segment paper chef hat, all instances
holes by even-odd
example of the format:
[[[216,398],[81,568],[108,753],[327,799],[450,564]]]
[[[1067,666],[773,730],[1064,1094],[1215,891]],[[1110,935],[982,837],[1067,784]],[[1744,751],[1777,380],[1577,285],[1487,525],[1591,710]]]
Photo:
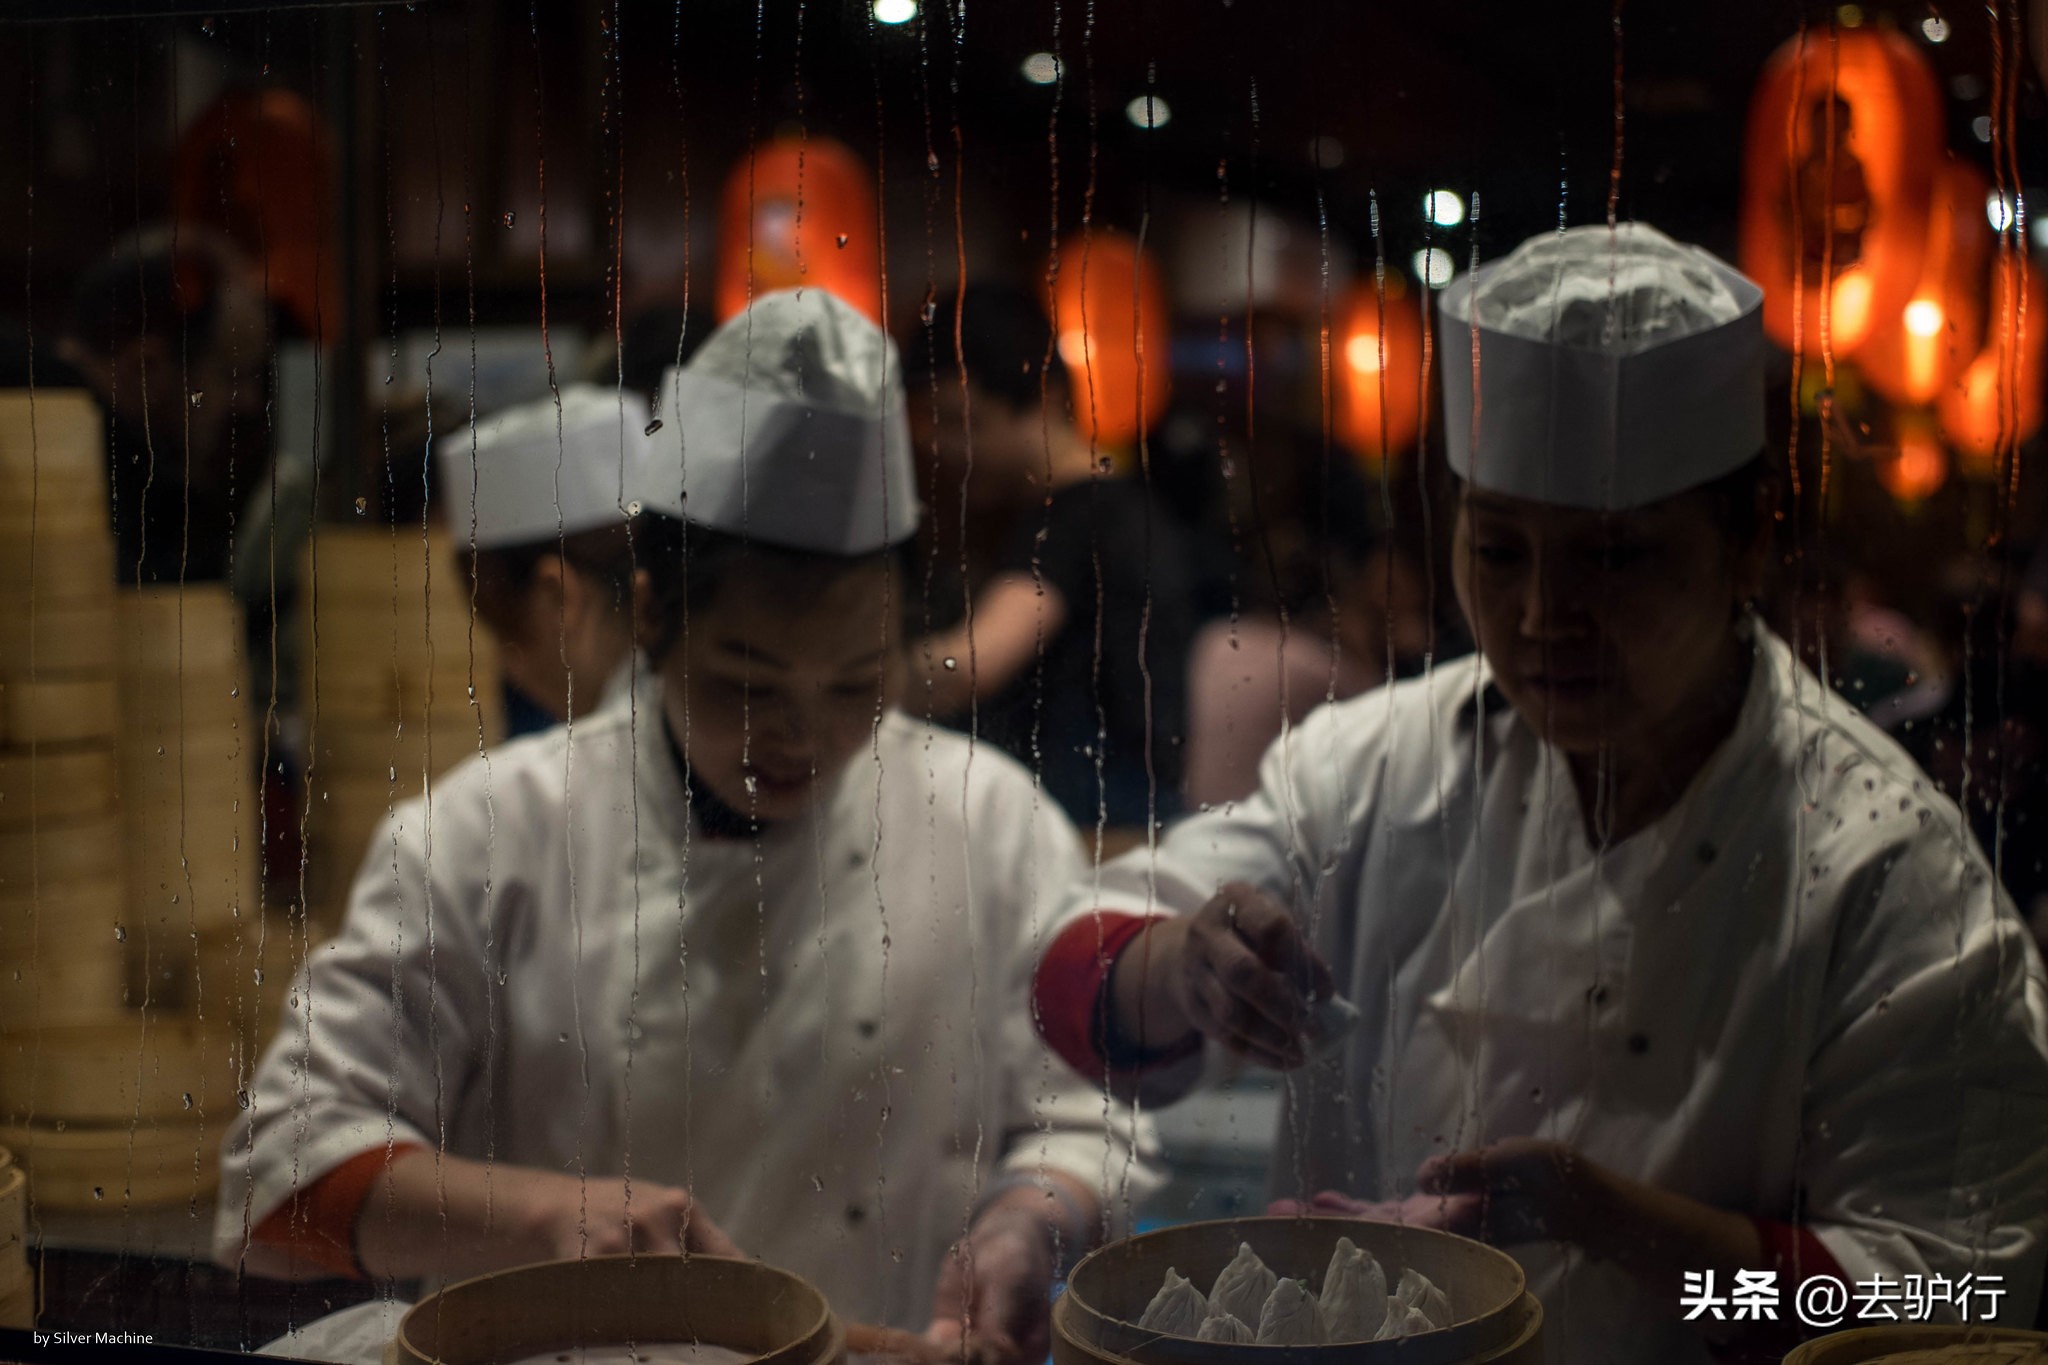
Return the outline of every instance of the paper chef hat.
[[[1545,233],[1443,290],[1440,308],[1447,452],[1452,468],[1475,487],[1542,503],[1608,510],[1636,508],[1711,481],[1753,459],[1764,447],[1762,289],[1713,256],[1637,223]]]
[[[865,554],[907,540],[916,530],[918,510],[900,362],[887,335],[850,306],[818,288],[768,293],[719,328],[681,369],[671,369],[663,379],[661,403],[668,413],[641,497],[643,507],[711,528],[786,548],[849,555]]]
[[[629,512],[622,506],[642,482],[649,444],[647,404],[637,395],[590,384],[572,384],[561,389],[559,399],[543,399],[504,410],[468,428],[434,440],[451,535],[466,544],[474,516],[475,546],[486,549],[538,542],[624,522]]]

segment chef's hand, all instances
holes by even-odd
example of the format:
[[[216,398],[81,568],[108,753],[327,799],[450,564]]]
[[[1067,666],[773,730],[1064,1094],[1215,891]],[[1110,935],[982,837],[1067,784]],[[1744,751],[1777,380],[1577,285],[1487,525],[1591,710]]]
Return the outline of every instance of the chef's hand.
[[[1053,1241],[1047,1220],[1026,1209],[999,1205],[987,1209],[945,1259],[934,1295],[933,1321],[926,1335],[934,1342],[965,1354],[965,1359],[978,1365],[1037,1365],[1045,1359],[1050,1345],[1049,1293],[1055,1269]]]
[[[1315,954],[1286,906],[1247,884],[1228,884],[1196,914],[1176,923],[1183,926],[1178,966],[1170,981],[1179,1011],[1191,1026],[1234,1052],[1271,1067],[1290,1070],[1307,1060],[1303,1037],[1310,1025],[1308,1001],[1332,994],[1330,969]],[[1119,969],[1141,945],[1135,944],[1119,958]]]
[[[1580,1242],[1590,1219],[1596,1188],[1604,1187],[1606,1172],[1572,1148],[1551,1140],[1517,1137],[1475,1150],[1428,1159],[1418,1171],[1417,1182],[1423,1197],[1445,1205],[1436,1227],[1506,1247],[1539,1239]]]
[[[521,1170],[513,1198],[517,1223],[544,1259],[563,1259],[634,1252],[655,1254],[689,1252],[738,1257],[743,1254],[684,1189],[641,1180],[628,1185],[620,1178],[580,1178],[555,1172]]]
[[[1419,1193],[1401,1200],[1377,1201],[1362,1200],[1336,1191],[1321,1191],[1308,1200],[1284,1199],[1272,1201],[1267,1210],[1270,1216],[1294,1216],[1342,1217],[1409,1226],[1441,1229],[1467,1222],[1475,1213],[1481,1196],[1469,1194],[1445,1195]]]

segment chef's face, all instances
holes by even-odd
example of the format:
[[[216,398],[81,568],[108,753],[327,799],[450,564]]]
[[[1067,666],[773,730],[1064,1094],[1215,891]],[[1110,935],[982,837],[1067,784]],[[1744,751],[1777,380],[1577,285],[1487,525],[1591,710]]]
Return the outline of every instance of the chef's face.
[[[788,568],[742,559],[698,610],[662,665],[668,721],[688,754],[694,779],[735,810],[768,823],[800,814],[870,740],[880,709],[893,702],[901,686],[900,586],[888,559],[879,558],[833,573],[828,580],[796,582]]]
[[[956,378],[942,375],[934,389],[912,393],[909,405],[913,439],[917,449],[933,458],[939,484],[934,501],[949,505],[964,491],[970,504],[977,507],[1008,506],[1043,482],[1047,461],[1047,421],[1038,404],[1019,406],[970,382],[964,390]]]
[[[1710,492],[1694,491],[1619,514],[1555,507],[1466,487],[1460,499],[1452,567],[1458,598],[1503,695],[1541,735],[1566,753],[1626,752],[1654,758],[1661,737],[1689,732],[1681,723],[1727,682],[1739,648],[1734,628],[1743,601],[1754,596],[1761,576],[1764,545],[1736,545]]]

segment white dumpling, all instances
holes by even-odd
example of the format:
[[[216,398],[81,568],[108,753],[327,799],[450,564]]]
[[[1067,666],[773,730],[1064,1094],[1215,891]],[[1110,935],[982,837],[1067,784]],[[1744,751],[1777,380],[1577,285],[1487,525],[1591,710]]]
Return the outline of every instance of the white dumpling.
[[[1374,1340],[1394,1340],[1436,1330],[1419,1308],[1402,1306],[1398,1301],[1390,1297],[1387,1315]]]
[[[1286,1278],[1278,1281],[1261,1310],[1255,1344],[1289,1346],[1320,1345],[1326,1340],[1322,1316],[1316,1299],[1298,1279]]]
[[[1139,1321],[1140,1328],[1173,1336],[1194,1337],[1209,1313],[1209,1305],[1203,1294],[1173,1268],[1169,1268],[1160,1289],[1153,1298]]]
[[[1427,1278],[1412,1268],[1403,1270],[1393,1296],[1394,1300],[1403,1307],[1418,1309],[1434,1329],[1449,1326],[1452,1320],[1451,1307],[1447,1296]]]
[[[1231,1344],[1255,1344],[1256,1336],[1255,1331],[1232,1313],[1213,1307],[1202,1323],[1196,1335],[1198,1340]]]
[[[1264,1305],[1275,1286],[1277,1277],[1247,1244],[1242,1242],[1236,1256],[1218,1275],[1209,1296],[1211,1308],[1220,1308],[1247,1322],[1257,1322]]]
[[[1373,1340],[1387,1315],[1389,1297],[1385,1272],[1375,1258],[1346,1237],[1339,1239],[1325,1275],[1319,1300],[1328,1342],[1360,1342]]]

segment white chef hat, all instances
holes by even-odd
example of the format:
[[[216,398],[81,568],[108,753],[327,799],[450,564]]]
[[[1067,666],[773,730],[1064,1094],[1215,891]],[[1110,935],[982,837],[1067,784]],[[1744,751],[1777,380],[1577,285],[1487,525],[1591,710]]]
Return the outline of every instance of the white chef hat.
[[[1447,453],[1453,470],[1476,487],[1547,504],[1614,510],[1643,506],[1730,473],[1762,452],[1764,441],[1762,290],[1722,261],[1640,223],[1545,233],[1443,290],[1440,307]]]
[[[709,337],[686,365],[663,376],[660,402],[670,416],[659,434],[640,499],[645,508],[760,542],[803,550],[850,555],[865,554],[907,540],[916,530],[918,510],[900,362],[891,340],[861,313],[823,290],[804,288],[765,294]]]
[[[624,522],[629,514],[624,505],[643,481],[649,445],[647,404],[636,394],[590,384],[572,384],[561,389],[558,404],[553,397],[508,408],[475,424],[434,440],[450,530],[458,543],[467,543],[474,517],[475,546],[481,550],[532,543]]]

